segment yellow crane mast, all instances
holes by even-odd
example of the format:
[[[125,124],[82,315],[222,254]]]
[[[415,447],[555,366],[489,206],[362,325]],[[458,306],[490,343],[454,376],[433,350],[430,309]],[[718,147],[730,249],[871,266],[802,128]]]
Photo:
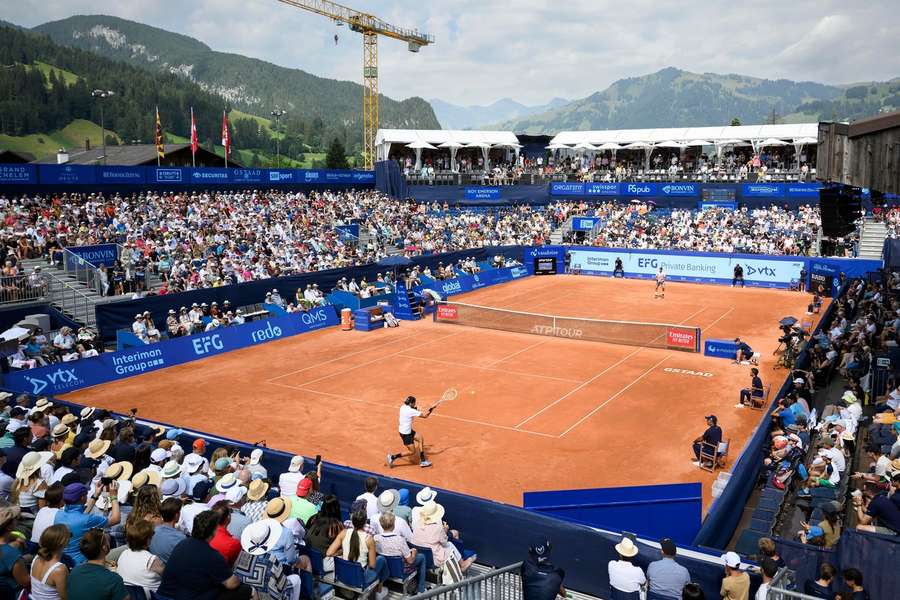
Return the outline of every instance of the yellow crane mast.
[[[363,142],[364,167],[369,170],[374,167],[376,134],[379,127],[378,67],[378,36],[382,35],[395,39],[407,42],[409,51],[418,52],[421,47],[434,43],[434,36],[411,29],[404,29],[388,23],[377,17],[327,0],[278,0],[283,3],[331,18],[338,25],[346,23],[350,30],[363,34],[363,119],[364,123]]]

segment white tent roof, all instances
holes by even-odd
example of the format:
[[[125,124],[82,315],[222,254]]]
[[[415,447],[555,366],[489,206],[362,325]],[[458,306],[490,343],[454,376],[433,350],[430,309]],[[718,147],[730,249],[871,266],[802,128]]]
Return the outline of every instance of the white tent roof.
[[[423,142],[438,146],[447,142],[456,142],[464,146],[482,146],[486,144],[493,146],[505,146],[514,147],[519,145],[518,138],[510,131],[477,131],[455,130],[417,130],[395,129],[379,129],[376,135],[375,144],[401,144],[405,145],[418,142]]]
[[[643,142],[653,144],[665,141],[685,143],[694,140],[707,140],[714,143],[720,140],[761,140],[772,138],[788,141],[803,138],[818,138],[818,123],[802,123],[796,124],[762,125],[645,129],[586,131],[571,131],[561,132],[552,139],[551,143],[556,144],[576,145],[580,143],[587,143],[598,146],[610,142],[625,145],[636,142]]]

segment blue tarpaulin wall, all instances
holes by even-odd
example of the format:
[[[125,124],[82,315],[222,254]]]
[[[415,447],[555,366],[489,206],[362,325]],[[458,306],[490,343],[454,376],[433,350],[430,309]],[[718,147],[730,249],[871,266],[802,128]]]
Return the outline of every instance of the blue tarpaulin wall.
[[[900,239],[890,238],[884,239],[883,252],[883,257],[885,268],[891,269],[900,267]]]
[[[691,545],[699,529],[702,512],[702,485],[698,482],[675,484],[570,490],[527,492],[523,494],[523,504],[526,509],[565,520],[610,530],[628,531],[650,539],[670,538],[683,545]]]
[[[377,190],[395,199],[406,199],[408,196],[408,186],[397,162],[389,160],[390,161],[380,161],[375,163],[375,186]]]

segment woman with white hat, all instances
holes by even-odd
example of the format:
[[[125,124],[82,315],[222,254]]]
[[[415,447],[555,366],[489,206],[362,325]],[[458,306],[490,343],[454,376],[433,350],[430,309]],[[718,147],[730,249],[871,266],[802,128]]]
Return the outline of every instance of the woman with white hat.
[[[11,491],[10,500],[24,511],[32,514],[37,512],[37,498],[34,494],[47,488],[46,482],[41,476],[42,467],[48,463],[53,456],[53,452],[28,452],[19,464],[16,474],[16,479]]]
[[[457,533],[450,530],[449,525],[442,520],[446,509],[441,505],[431,500],[421,507],[418,513],[418,519],[414,518],[413,531],[413,545],[431,548],[434,561],[437,566],[442,566],[445,562],[453,560],[458,562],[460,570],[464,573],[475,560],[475,555],[463,560],[460,551],[450,541],[450,536],[459,537]]]
[[[281,523],[274,519],[267,518],[256,521],[245,527],[240,536],[242,554],[236,562],[235,573],[241,580],[246,581],[250,579],[259,581],[258,572],[265,568],[266,576],[261,580],[268,583],[270,576],[269,572],[272,565],[270,559],[282,536],[284,528]],[[289,587],[280,598],[290,598],[290,600],[298,600],[301,592],[301,579],[299,574],[292,574],[286,576]],[[268,590],[256,588],[263,592]]]

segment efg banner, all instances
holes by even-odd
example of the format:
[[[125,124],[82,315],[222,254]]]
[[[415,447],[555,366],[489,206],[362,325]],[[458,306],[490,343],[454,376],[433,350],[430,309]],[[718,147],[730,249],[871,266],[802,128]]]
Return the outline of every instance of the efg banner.
[[[745,280],[748,284],[766,287],[788,287],[792,280],[796,280],[805,264],[803,259],[790,257],[783,259],[769,257],[751,258],[705,253],[669,253],[662,251],[636,251],[609,249],[588,249],[573,246],[569,250],[572,269],[585,274],[612,275],[616,258],[621,258],[626,277],[653,278],[661,266],[670,280],[712,283],[731,282],[735,265],[739,264],[743,267]]]
[[[211,331],[178,338],[71,362],[59,363],[44,367],[11,373],[6,376],[4,382],[5,387],[16,392],[43,395],[61,394],[193,361],[238,349],[337,325],[338,319],[333,306],[322,306],[307,311],[236,326],[219,328]]]

